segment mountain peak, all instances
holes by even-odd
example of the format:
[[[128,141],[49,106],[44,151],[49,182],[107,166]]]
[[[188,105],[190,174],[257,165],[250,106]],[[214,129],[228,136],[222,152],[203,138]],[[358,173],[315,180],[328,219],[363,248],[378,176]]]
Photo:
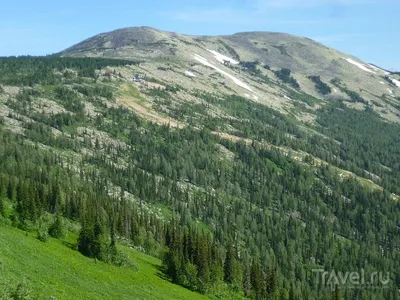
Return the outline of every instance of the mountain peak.
[[[148,64],[144,67],[147,73],[156,78],[160,77],[169,84],[185,84],[187,89],[193,88],[193,82],[180,77],[184,74],[199,74],[198,85],[203,80],[206,85],[216,81],[217,75],[222,76],[217,85],[224,80],[225,86],[206,90],[218,92],[223,88],[242,96],[251,91],[255,92],[249,96],[253,99],[270,99],[285,94],[279,87],[272,95],[265,92],[266,87],[261,83],[267,80],[280,80],[276,75],[281,70],[289,71],[293,82],[297,82],[302,91],[317,98],[347,98],[359,93],[360,99],[381,105],[382,117],[398,121],[397,110],[388,110],[384,108],[386,104],[380,97],[385,94],[394,97],[399,95],[399,89],[396,85],[397,77],[390,81],[385,78],[389,73],[379,68],[316,42],[311,39],[278,32],[244,32],[220,36],[197,36],[168,32],[146,26],[123,28],[97,35],[61,52],[62,56],[120,58],[143,61]],[[318,78],[331,87],[332,95],[320,95],[310,78]],[[224,61],[236,61],[236,66],[224,65]],[[278,102],[265,101],[274,105]],[[158,70],[168,70],[168,74],[164,72]]]

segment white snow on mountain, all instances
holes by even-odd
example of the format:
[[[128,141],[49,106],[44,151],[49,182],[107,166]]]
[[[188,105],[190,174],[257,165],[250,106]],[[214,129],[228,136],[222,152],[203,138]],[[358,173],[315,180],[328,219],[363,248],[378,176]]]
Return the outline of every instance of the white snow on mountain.
[[[400,87],[400,81],[393,78],[390,78],[397,87]]]
[[[185,75],[189,77],[195,77],[197,76],[193,73],[189,71],[185,71]]]
[[[367,72],[369,72],[375,74],[376,74],[375,72],[368,68],[364,65],[353,60],[349,58],[344,58],[345,60],[361,69]]]
[[[384,73],[385,75],[389,75],[390,73],[380,68],[373,65],[369,64],[369,67],[376,71],[379,71]]]
[[[207,49],[207,51],[208,51],[214,55],[215,59],[221,63],[224,63],[226,61],[231,62],[229,63],[236,65],[240,63],[234,59],[219,53],[216,51]]]
[[[252,92],[252,89],[245,83],[238,79],[232,75],[219,68],[218,67],[211,63],[205,58],[197,54],[195,54],[194,57],[194,59],[206,66],[210,67],[217,71],[223,75],[229,78],[237,85],[251,92]]]

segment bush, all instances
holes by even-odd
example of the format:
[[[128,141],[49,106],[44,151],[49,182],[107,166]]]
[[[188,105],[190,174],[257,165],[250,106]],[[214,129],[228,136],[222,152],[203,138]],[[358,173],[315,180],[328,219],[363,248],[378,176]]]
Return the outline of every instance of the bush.
[[[273,71],[276,76],[284,83],[289,84],[293,87],[297,89],[301,88],[296,79],[291,76],[291,70],[286,68],[282,68],[282,69],[277,71]]]
[[[66,236],[66,230],[64,221],[61,215],[59,214],[58,213],[53,223],[50,227],[48,231],[49,235],[54,238],[62,238]]]
[[[42,242],[47,242],[49,240],[48,227],[43,225],[39,227],[37,231],[37,238]]]
[[[114,260],[113,264],[117,266],[124,267],[131,269],[137,272],[138,270],[139,272],[139,265],[133,261],[129,259],[127,255],[123,252],[121,251],[117,251],[117,253],[114,259]]]
[[[47,242],[49,239],[49,225],[51,222],[51,217],[48,215],[45,215],[41,216],[36,227],[37,227],[37,239],[43,242]]]
[[[326,95],[331,93],[332,91],[330,87],[320,79],[320,76],[309,76],[308,78],[315,83],[315,87],[318,92],[323,95]]]
[[[0,285],[0,299],[11,300],[11,299],[18,300],[22,300],[35,299],[37,298],[33,296],[32,289],[24,282],[20,282],[17,286],[13,286],[8,282],[2,282]]]

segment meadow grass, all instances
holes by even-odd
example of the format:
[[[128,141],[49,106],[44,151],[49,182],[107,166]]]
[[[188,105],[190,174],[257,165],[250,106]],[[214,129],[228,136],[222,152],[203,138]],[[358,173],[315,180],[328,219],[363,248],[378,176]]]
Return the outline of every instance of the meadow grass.
[[[49,299],[52,295],[58,299],[188,299],[192,300],[201,299],[207,299],[207,297],[173,284],[164,278],[160,270],[161,262],[156,258],[144,254],[125,246],[119,245],[120,250],[126,253],[131,261],[138,265],[138,271],[130,268],[113,266],[84,256],[74,249],[74,237],[63,240],[51,239],[45,243],[39,241],[34,234],[28,234],[23,231],[9,227],[0,227],[0,260],[1,264],[0,275],[0,282],[8,282],[14,286],[21,282],[25,282],[40,299]]]

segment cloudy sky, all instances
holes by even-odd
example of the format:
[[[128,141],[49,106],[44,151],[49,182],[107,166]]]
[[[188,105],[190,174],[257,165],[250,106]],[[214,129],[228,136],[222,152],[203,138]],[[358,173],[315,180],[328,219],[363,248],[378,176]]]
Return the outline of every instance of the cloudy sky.
[[[83,1],[17,0],[4,2],[0,11],[0,56],[19,55],[41,55],[55,53],[95,34],[123,27],[136,26],[150,26],[164,30],[190,34],[209,35],[228,34],[245,31],[272,31],[289,33],[308,37],[369,62],[391,70],[400,70],[400,0],[246,0],[158,1],[132,1],[124,0],[102,1]]]

